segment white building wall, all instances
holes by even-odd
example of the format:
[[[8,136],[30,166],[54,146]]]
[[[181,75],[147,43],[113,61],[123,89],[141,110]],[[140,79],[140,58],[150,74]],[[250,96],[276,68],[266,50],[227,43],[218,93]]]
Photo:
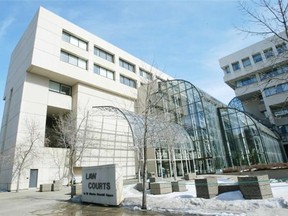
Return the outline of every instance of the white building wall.
[[[20,40],[12,55],[7,80],[4,97],[6,101],[3,116],[0,138],[0,150],[2,154],[9,155],[10,162],[1,160],[0,171],[0,189],[16,190],[16,180],[12,178],[14,153],[27,137],[26,122],[35,122],[40,133],[40,138],[36,145],[37,158],[33,156],[28,165],[23,171],[20,181],[20,190],[29,188],[30,169],[38,169],[38,177],[37,186],[43,183],[52,183],[52,180],[61,178],[65,173],[63,157],[65,159],[66,149],[45,148],[45,131],[47,114],[74,110],[80,115],[82,110],[91,110],[93,106],[114,106],[132,111],[136,110],[134,102],[137,98],[137,89],[120,83],[120,74],[136,81],[138,88],[142,82],[144,83],[149,81],[140,76],[139,69],[141,68],[164,80],[172,78],[168,75],[124,51],[90,33],[45,9],[40,8]],[[62,50],[87,60],[88,64],[86,70],[60,60],[61,49]],[[72,96],[64,95],[49,91],[49,80],[72,86]],[[63,41],[62,36],[63,30],[88,43],[88,51],[84,50],[67,42]],[[114,72],[114,81],[94,73],[94,63]],[[94,45],[114,55],[113,63],[94,55]],[[124,68],[119,65],[119,58],[135,65],[135,73]],[[128,162],[130,167],[125,171],[132,175],[136,171],[131,163],[135,163],[134,159]],[[114,162],[107,157],[106,161],[102,161],[101,164]],[[131,156],[131,152],[118,154],[127,154]],[[54,160],[56,154],[58,159]]]

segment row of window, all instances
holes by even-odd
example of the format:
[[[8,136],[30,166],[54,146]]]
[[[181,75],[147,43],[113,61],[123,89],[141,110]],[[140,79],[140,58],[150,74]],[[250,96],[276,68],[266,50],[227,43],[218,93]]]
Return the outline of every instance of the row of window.
[[[274,77],[280,75],[284,73],[288,73],[288,65],[284,65],[277,68],[274,68],[265,72],[259,74],[259,77],[261,81],[265,80],[266,79]],[[257,79],[255,75],[249,77],[236,81],[236,87],[241,87],[249,85],[257,82]]]
[[[236,87],[240,87],[249,85],[257,82],[256,76],[254,75],[249,77],[236,81]]]
[[[266,97],[281,93],[286,92],[288,91],[288,83],[285,83],[281,84],[271,87],[264,89],[264,93]]]
[[[62,50],[61,52],[60,59],[62,61],[73,65],[81,68],[87,70],[87,60],[85,60],[76,56],[66,52]]]
[[[72,55],[64,51],[61,51],[61,58],[60,56],[61,61],[63,61],[79,67],[85,69],[87,69],[87,61],[80,58]],[[115,80],[114,73],[113,71],[109,70],[98,65],[94,64],[93,72],[97,74],[112,80]],[[134,80],[121,75],[120,76],[120,82],[131,87],[136,88],[136,81]],[[57,90],[57,92],[60,92],[60,90]]]
[[[76,46],[85,50],[88,51],[88,42],[85,41],[68,33],[68,32],[63,31],[62,36],[63,41],[65,41]],[[61,60],[65,61],[66,62],[80,67],[84,69],[87,69],[87,60],[82,59],[62,51],[61,54]],[[108,61],[114,63],[114,55],[98,47],[94,46],[94,55],[95,55]],[[134,73],[136,72],[136,66],[133,64],[127,61],[120,58],[119,61],[119,65],[124,68]],[[141,76],[149,80],[152,80],[152,74],[140,68],[139,70],[140,72],[140,76]],[[62,58],[62,54],[63,52],[63,56]]]
[[[268,59],[274,56],[275,56],[275,54],[272,47],[269,48],[262,51],[266,59]],[[285,43],[282,43],[275,46],[276,49],[278,54],[280,54],[286,51],[287,51],[287,47]],[[259,52],[252,55],[252,59],[255,64],[259,62],[262,62],[263,60],[262,54]],[[241,60],[242,64],[242,65],[244,68],[248,67],[252,65],[250,57],[246,57]],[[241,62],[237,61],[231,64],[231,65],[234,72],[235,72],[241,69],[240,63]],[[224,72],[228,74],[231,73],[231,70],[229,65],[225,65],[227,66],[223,67]]]
[[[276,118],[277,117],[281,117],[288,116],[288,107],[284,107],[279,109],[273,110],[273,113]]]
[[[288,72],[288,65],[286,65],[276,68],[274,68],[268,71],[264,72],[259,75],[260,77],[261,82],[263,80],[277,76],[281,74],[286,73]]]
[[[72,92],[72,87],[64,84],[53,81],[50,80],[49,83],[49,90],[55,92],[60,93],[62,94],[71,96]]]

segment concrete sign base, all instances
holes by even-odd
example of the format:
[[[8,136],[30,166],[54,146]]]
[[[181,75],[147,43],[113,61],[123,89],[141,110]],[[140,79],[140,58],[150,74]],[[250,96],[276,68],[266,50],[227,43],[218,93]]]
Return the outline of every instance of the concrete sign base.
[[[121,167],[115,164],[107,165],[88,167],[82,167],[82,201],[85,202],[101,204],[108,205],[113,205],[118,206],[123,200],[123,178],[122,174]]]

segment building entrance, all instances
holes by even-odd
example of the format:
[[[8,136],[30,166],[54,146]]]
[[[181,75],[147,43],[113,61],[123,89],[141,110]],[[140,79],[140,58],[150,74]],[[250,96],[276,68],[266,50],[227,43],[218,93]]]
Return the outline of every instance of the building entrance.
[[[37,187],[38,173],[38,169],[30,169],[30,175],[29,184],[29,188],[33,188]]]

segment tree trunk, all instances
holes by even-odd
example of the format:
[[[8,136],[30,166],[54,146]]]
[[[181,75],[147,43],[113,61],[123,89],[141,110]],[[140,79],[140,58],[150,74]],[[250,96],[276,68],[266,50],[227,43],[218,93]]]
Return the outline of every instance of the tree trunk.
[[[19,192],[20,181],[21,175],[21,169],[20,169],[17,176],[17,181],[16,192]]]
[[[147,209],[147,198],[146,187],[147,171],[147,146],[145,142],[144,147],[144,155],[143,170],[142,179],[143,177],[142,182],[143,185],[142,189],[143,187],[142,196],[142,207],[140,208],[145,209]]]

